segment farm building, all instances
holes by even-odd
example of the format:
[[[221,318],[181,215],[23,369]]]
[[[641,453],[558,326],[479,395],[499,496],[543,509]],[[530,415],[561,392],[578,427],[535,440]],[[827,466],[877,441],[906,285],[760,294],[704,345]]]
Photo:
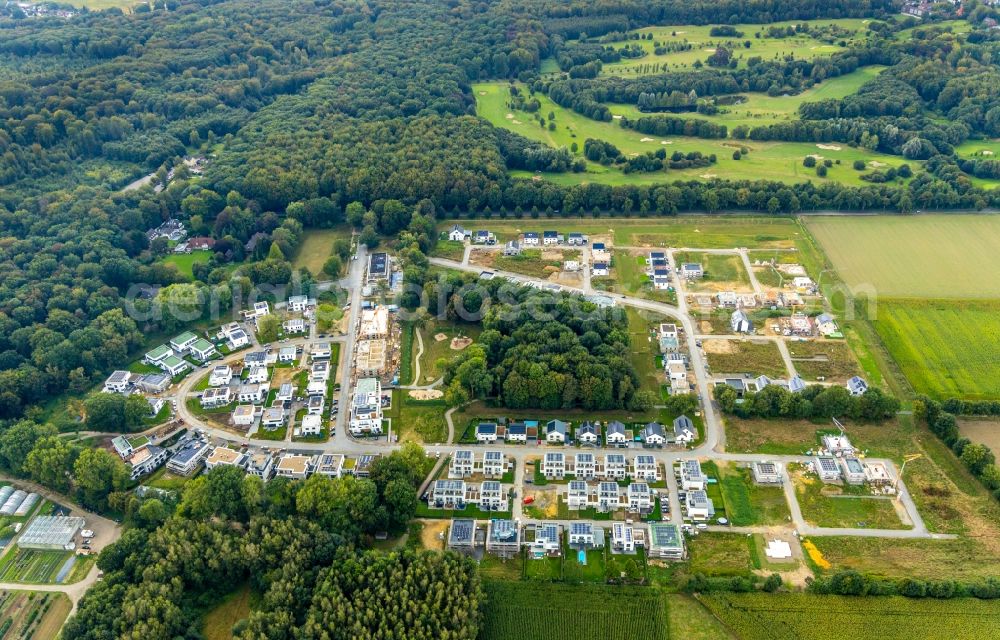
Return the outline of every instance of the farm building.
[[[86,524],[82,517],[54,516],[37,516],[28,526],[19,538],[17,543],[19,548],[43,550],[72,550],[75,546],[74,539],[77,533]]]

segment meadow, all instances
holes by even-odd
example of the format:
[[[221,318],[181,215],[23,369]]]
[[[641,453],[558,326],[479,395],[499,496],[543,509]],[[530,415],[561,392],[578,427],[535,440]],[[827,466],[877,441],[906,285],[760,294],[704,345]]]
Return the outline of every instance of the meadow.
[[[770,340],[763,340],[758,342],[747,340],[730,340],[713,338],[702,341],[713,376],[749,373],[754,376],[765,375],[772,378],[788,378],[788,373],[776,344]]]
[[[314,275],[320,275],[326,261],[332,253],[334,241],[341,238],[350,240],[351,234],[350,230],[346,225],[331,229],[312,229],[305,232],[300,246],[292,262],[292,266],[297,270],[304,268]]]
[[[589,137],[612,143],[625,154],[639,154],[663,148],[669,153],[699,151],[706,155],[715,154],[718,162],[707,167],[646,173],[638,172],[627,175],[615,168],[588,161],[586,171],[581,173],[543,174],[545,179],[564,185],[591,182],[607,184],[653,184],[676,179],[710,180],[716,178],[757,180],[768,179],[792,183],[807,181],[834,181],[846,184],[861,185],[860,172],[852,168],[853,161],[876,162],[889,166],[897,166],[903,163],[903,158],[839,145],[824,145],[835,148],[821,149],[815,144],[792,142],[770,142],[724,139],[703,139],[680,136],[656,138],[628,129],[624,129],[614,122],[596,121],[559,106],[539,92],[534,95],[541,104],[538,114],[554,113],[555,130],[540,126],[531,113],[511,110],[508,106],[509,86],[507,82],[475,83],[472,89],[477,101],[477,113],[495,126],[506,128],[555,148],[578,146],[576,156],[582,157],[584,142]],[[816,176],[815,170],[804,167],[802,163],[806,155],[815,155],[838,162],[831,167],[826,178]],[[746,148],[749,152],[739,160],[733,159],[733,151]],[[513,171],[512,175],[526,178],[534,174],[525,171]]]
[[[851,628],[877,630],[877,635],[884,640],[909,640],[913,638],[951,640],[993,637],[1000,633],[1000,602],[969,599],[942,600],[895,597],[854,598],[842,596],[822,596],[810,594],[714,593],[701,596],[699,600],[725,624],[745,640],[792,638],[800,640],[831,640],[844,637],[844,628],[835,621],[836,611],[849,616]]]
[[[667,640],[670,636],[666,605],[659,591],[654,589],[621,587],[545,585],[544,598],[540,597],[539,585],[522,582],[484,581],[487,600],[479,636],[479,640],[496,640],[514,638],[522,640],[557,640],[589,637],[610,640],[630,640],[637,638],[652,640]],[[530,560],[529,565],[545,563]]]
[[[199,250],[188,253],[178,254],[170,254],[161,260],[165,264],[174,266],[180,274],[188,278],[193,278],[193,265],[207,263],[212,256],[212,252],[207,250]]]
[[[844,49],[840,44],[840,38],[833,42],[824,42],[808,34],[804,34],[783,38],[755,37],[759,33],[763,36],[763,28],[759,25],[745,24],[733,26],[744,34],[740,38],[710,36],[711,25],[684,25],[638,29],[639,34],[652,34],[653,40],[631,40],[608,43],[614,46],[638,44],[646,51],[646,55],[637,59],[624,59],[620,62],[603,65],[602,75],[641,75],[689,68],[697,61],[703,62],[721,45],[729,49],[737,59],[740,67],[745,66],[748,59],[755,56],[768,60],[784,59],[789,56],[799,59],[810,59],[835,53]],[[869,21],[858,19],[840,19],[835,20],[800,21],[775,23],[766,26],[784,27],[804,22],[813,27],[833,25],[855,32],[844,41],[850,41],[867,30],[865,24]],[[654,50],[657,42],[665,46],[691,44],[691,49],[683,51],[670,51],[657,55]],[[745,41],[750,43],[749,49],[745,45]]]
[[[995,276],[1000,270],[1000,216],[967,214],[934,214],[910,216],[804,216],[806,226],[820,244],[841,278],[848,286],[872,289],[878,296],[953,298],[1000,298],[1000,280]]]
[[[959,397],[967,399],[988,399],[1000,396],[1000,342],[996,338],[1000,333],[1000,301],[901,300],[880,301],[873,324],[878,335],[916,392],[938,398]]]

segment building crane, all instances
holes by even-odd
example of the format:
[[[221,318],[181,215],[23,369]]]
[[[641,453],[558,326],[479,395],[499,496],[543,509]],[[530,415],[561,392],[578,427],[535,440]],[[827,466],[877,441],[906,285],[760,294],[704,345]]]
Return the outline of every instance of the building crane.
[[[896,496],[899,497],[898,486],[902,479],[903,473],[908,462],[916,460],[923,457],[923,454],[918,453],[904,456],[904,461],[900,469],[896,479],[893,485],[893,489]]]

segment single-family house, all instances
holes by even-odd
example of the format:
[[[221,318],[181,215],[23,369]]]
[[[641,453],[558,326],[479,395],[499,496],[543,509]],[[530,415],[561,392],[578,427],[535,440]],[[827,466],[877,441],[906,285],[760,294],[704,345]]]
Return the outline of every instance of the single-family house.
[[[311,299],[304,295],[293,295],[288,298],[287,305],[287,309],[292,312],[296,312],[300,313],[305,311],[312,306],[315,306],[315,299]]]
[[[204,362],[209,360],[218,354],[215,345],[203,338],[199,338],[188,348],[191,355],[200,362]]]
[[[261,425],[264,429],[271,430],[277,429],[285,424],[285,411],[280,407],[271,407],[264,409],[261,419]]]
[[[461,479],[473,475],[475,466],[475,458],[473,450],[456,450],[451,459],[449,466],[448,478]]]
[[[172,350],[167,345],[160,345],[149,352],[146,353],[144,357],[144,362],[159,367],[161,362],[174,355]]]
[[[255,367],[250,368],[245,381],[248,384],[259,384],[268,381],[269,377],[268,368],[255,366]]]
[[[482,472],[485,477],[490,478],[500,478],[507,472],[508,466],[508,462],[504,453],[499,450],[488,450],[484,452],[482,462]]]
[[[504,256],[517,256],[521,254],[521,244],[516,240],[508,241],[504,247]]]
[[[251,343],[248,335],[242,328],[238,327],[226,336],[227,346],[231,352],[247,346]]]
[[[631,513],[636,513],[642,515],[646,515],[652,512],[655,504],[655,494],[648,484],[639,482],[633,482],[627,487],[626,494],[628,504],[627,511]]]
[[[585,445],[594,445],[598,444],[600,437],[600,428],[598,424],[590,421],[585,421],[575,429],[575,438],[578,443]]]
[[[287,382],[281,384],[275,398],[275,405],[292,401],[294,394],[294,388],[292,384]]]
[[[448,237],[450,241],[463,242],[472,235],[458,224],[452,226],[449,232]]]
[[[283,477],[293,479],[304,479],[311,473],[312,469],[313,457],[305,455],[288,453],[281,456],[275,470],[277,477]]]
[[[327,391],[327,386],[326,382],[319,380],[311,380],[307,382],[306,393],[308,395],[325,395]]]
[[[657,422],[651,422],[646,424],[640,432],[641,439],[644,445],[648,447],[662,447],[666,442],[663,426]]]
[[[298,429],[298,435],[302,437],[312,437],[321,435],[322,431],[322,415],[308,414],[303,416]]]
[[[568,509],[573,510],[579,510],[587,508],[590,495],[590,488],[586,482],[581,480],[572,480],[567,485],[566,504]]]
[[[507,425],[505,434],[507,442],[522,443],[527,441],[527,426],[522,422],[513,422]]]
[[[708,496],[704,490],[688,490],[685,495],[685,505],[688,518],[695,520],[707,520],[713,518],[715,513],[713,501]]]
[[[592,261],[597,262],[609,263],[611,260],[611,255],[610,250],[606,247],[604,243],[593,243],[591,247],[591,257]]]
[[[324,453],[319,456],[314,472],[317,474],[329,477],[342,477],[345,458],[344,454],[338,454]]]
[[[704,272],[701,263],[683,263],[680,268],[680,276],[689,279],[696,279],[704,277]]]
[[[543,244],[546,246],[554,245],[558,244],[559,240],[559,235],[557,231],[547,230],[549,231],[543,231]]]
[[[158,366],[164,371],[173,377],[178,375],[189,369],[190,365],[185,361],[175,355],[170,355],[158,363]]]
[[[574,477],[581,479],[593,479],[596,475],[597,468],[595,454],[588,452],[575,454],[574,458],[573,473]]]
[[[615,511],[621,506],[620,501],[620,488],[617,482],[607,481],[598,482],[596,508],[599,512],[604,513]]]
[[[832,456],[817,456],[814,460],[814,467],[817,474],[822,481],[827,482],[838,481],[841,477],[841,470],[836,458]]]
[[[855,376],[849,379],[846,386],[851,396],[862,396],[868,391],[868,385],[866,381],[860,377]]]
[[[525,232],[522,237],[522,244],[526,246],[539,246],[539,234],[536,232]]]
[[[598,277],[605,276],[609,275],[609,268],[607,263],[603,262],[596,262],[592,265],[591,272],[592,276]]]
[[[561,452],[546,452],[542,461],[542,473],[545,478],[550,479],[563,479],[566,473],[566,467],[565,454]]]
[[[545,426],[546,440],[549,443],[565,443],[567,434],[568,427],[567,423],[557,419],[546,422],[546,428]]]
[[[189,348],[199,339],[194,333],[187,331],[170,340],[169,345],[174,352],[182,355],[188,352]]]
[[[756,461],[751,464],[752,475],[756,484],[763,485],[781,484],[782,480],[781,469],[779,463],[771,461]]]
[[[122,370],[116,370],[107,378],[104,384],[103,392],[108,393],[124,393],[130,388],[132,376],[130,372]]]
[[[202,392],[200,400],[200,405],[207,409],[221,407],[229,404],[233,399],[233,395],[229,386],[223,386],[221,387],[210,387]]]
[[[604,543],[604,539],[603,530],[599,527],[595,527],[591,522],[572,522],[569,524],[568,539],[568,544],[572,547],[578,549],[590,549],[603,547]]]
[[[892,483],[892,478],[886,465],[880,461],[864,461],[863,468],[866,482],[871,485],[876,487],[887,486]]]
[[[567,239],[567,243],[574,246],[585,245],[587,241],[586,237],[582,233],[578,232],[570,232]]]
[[[544,522],[535,526],[534,533],[534,538],[529,544],[530,550],[533,557],[540,558],[548,555],[559,556],[561,552],[562,525],[552,522]]]
[[[330,372],[330,363],[327,361],[317,361],[312,364],[309,376],[310,380],[316,380],[326,382],[329,380]]]
[[[479,244],[492,245],[496,244],[496,237],[493,232],[486,230],[477,230],[472,237],[475,244]]]
[[[497,423],[485,423],[479,423],[476,428],[476,440],[481,443],[496,443],[498,436]]]
[[[306,329],[304,320],[301,318],[293,318],[283,322],[282,326],[284,334],[293,334],[304,333]]]
[[[618,421],[610,421],[606,427],[605,438],[605,445],[609,447],[623,447],[628,445],[628,438],[624,424]]]
[[[819,333],[825,336],[828,336],[837,332],[838,328],[832,315],[823,312],[822,314],[818,315],[815,320],[817,329]]]
[[[808,277],[804,276],[800,276],[792,278],[792,285],[794,289],[802,293],[811,293],[815,291],[816,287],[815,283]]]
[[[310,357],[312,360],[329,359],[331,356],[331,345],[327,342],[320,342],[312,345],[310,349]]]
[[[648,557],[672,560],[683,560],[686,554],[684,538],[677,524],[659,522],[649,524],[649,542]]]
[[[319,393],[315,395],[310,395],[307,399],[306,406],[308,414],[317,415],[322,415],[325,408],[325,397]]]
[[[639,529],[634,525],[621,522],[615,522],[612,524],[611,545],[612,551],[616,553],[634,554],[639,543],[637,539],[642,539],[642,535]]]
[[[678,349],[679,344],[679,338],[678,329],[675,323],[661,323],[658,330],[659,346],[661,352]]]
[[[261,478],[265,482],[271,478],[274,472],[274,461],[273,457],[270,453],[262,452],[257,452],[250,455],[246,463],[246,472],[251,475]]]
[[[255,416],[255,409],[253,405],[239,405],[231,412],[231,420],[234,426],[245,428],[249,428],[253,424]]]
[[[633,461],[633,471],[632,475],[633,479],[646,482],[657,482],[660,478],[659,465],[653,455],[646,454],[636,455]]]
[[[513,521],[508,519],[491,519],[488,525],[486,543],[487,552],[506,558],[512,557],[520,551],[521,543],[519,526]]]
[[[605,455],[604,468],[603,474],[604,478],[611,480],[622,480],[627,476],[628,469],[625,455],[616,453],[610,453]]]
[[[280,348],[278,352],[278,362],[283,363],[287,363],[294,362],[297,358],[297,349],[293,346],[286,346]]]
[[[242,384],[238,387],[237,394],[237,400],[241,403],[262,404],[265,399],[270,386],[266,382],[259,384]]]
[[[843,475],[844,479],[848,484],[855,485],[862,485],[866,480],[865,468],[859,459],[855,457],[847,457],[842,460],[843,464]]]
[[[670,285],[669,270],[665,268],[655,268],[651,277],[654,290],[665,290],[669,289]]]
[[[736,293],[732,291],[724,291],[716,294],[716,300],[719,307],[726,308],[735,308],[738,303],[738,297]]]
[[[132,379],[137,387],[142,391],[146,393],[160,393],[166,390],[171,384],[171,377],[164,373],[151,373],[140,376],[136,382],[134,375]]]
[[[680,488],[685,491],[698,490],[703,490],[707,483],[707,479],[701,468],[699,461],[695,459],[687,459],[680,462]]]
[[[390,269],[390,262],[388,254],[384,252],[374,252],[369,257],[367,272],[367,284],[373,284],[388,280]]]
[[[691,419],[685,415],[681,415],[673,421],[673,439],[676,444],[686,445],[692,443],[697,438],[697,432]]]
[[[843,456],[853,456],[855,453],[855,449],[849,439],[844,433],[838,434],[826,434],[822,436],[821,441],[824,448],[832,455],[840,457]]]
[[[732,333],[738,333],[751,334],[754,330],[753,323],[745,312],[741,309],[738,309],[733,312],[730,318],[730,326]]]
[[[220,365],[213,368],[209,378],[209,383],[210,387],[219,387],[229,385],[233,376],[232,368],[228,365]]]

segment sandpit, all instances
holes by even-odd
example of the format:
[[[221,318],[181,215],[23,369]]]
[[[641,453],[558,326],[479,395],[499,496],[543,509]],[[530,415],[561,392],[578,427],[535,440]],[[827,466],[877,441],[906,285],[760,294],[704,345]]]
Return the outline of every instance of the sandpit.
[[[456,337],[452,339],[450,344],[450,348],[457,351],[462,350],[469,346],[473,342],[472,338],[466,337]]]
[[[706,52],[713,53],[717,50],[714,48],[704,48],[703,50]]]
[[[647,137],[645,137],[641,139],[640,142],[644,142],[643,143],[652,141],[654,139]]]
[[[543,260],[562,260],[564,256],[561,251],[543,250],[541,256]]]
[[[820,144],[816,144],[816,147],[825,150],[840,151],[843,147],[836,145]]]
[[[435,341],[440,342],[445,340],[449,337],[444,333],[438,333],[434,335],[434,337]]]
[[[673,141],[671,141],[661,140],[660,143],[662,145],[668,145],[673,144]]]
[[[990,150],[983,150],[982,153],[982,155],[990,156],[994,155],[994,152]]]
[[[481,91],[480,90],[479,95],[483,95],[483,96],[487,95],[487,92],[485,91]]]
[[[414,399],[419,400],[434,400],[443,397],[443,392],[438,389],[417,389],[409,391],[409,396]]]
[[[518,125],[522,124],[522,122],[516,119],[514,119],[510,121],[513,122],[511,123]]]

